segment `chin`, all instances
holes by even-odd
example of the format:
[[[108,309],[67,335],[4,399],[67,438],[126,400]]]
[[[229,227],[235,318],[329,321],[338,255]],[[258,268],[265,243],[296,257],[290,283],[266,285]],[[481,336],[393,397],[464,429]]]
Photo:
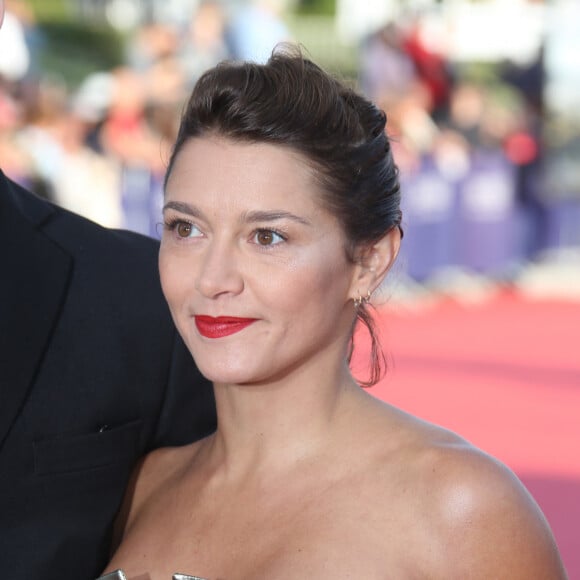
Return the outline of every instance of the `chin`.
[[[248,369],[248,365],[234,366],[222,361],[221,364],[198,364],[198,368],[204,377],[215,384],[250,384],[259,381],[255,373]]]

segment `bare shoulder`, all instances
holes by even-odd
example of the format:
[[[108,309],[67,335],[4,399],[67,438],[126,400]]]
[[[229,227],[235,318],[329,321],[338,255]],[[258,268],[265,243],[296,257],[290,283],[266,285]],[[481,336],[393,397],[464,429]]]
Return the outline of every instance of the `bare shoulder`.
[[[404,469],[406,483],[413,492],[409,510],[418,524],[415,549],[423,547],[428,555],[422,564],[429,567],[430,577],[487,579],[492,578],[539,580],[566,578],[551,531],[541,511],[531,496],[513,472],[503,464],[447,430],[410,418],[403,422],[404,437],[399,451],[399,463],[408,467]]]
[[[134,497],[137,503],[141,503],[145,501],[160,488],[165,486],[184,469],[196,452],[198,447],[198,442],[187,445],[178,447],[168,447],[156,449],[145,456],[138,465],[133,475],[135,484]]]
[[[149,453],[140,460],[133,471],[131,478],[126,490],[123,504],[117,518],[115,536],[118,543],[150,501],[154,500],[157,494],[171,486],[173,482],[177,481],[190,464],[197,453],[203,440],[201,440],[184,446],[160,448]]]

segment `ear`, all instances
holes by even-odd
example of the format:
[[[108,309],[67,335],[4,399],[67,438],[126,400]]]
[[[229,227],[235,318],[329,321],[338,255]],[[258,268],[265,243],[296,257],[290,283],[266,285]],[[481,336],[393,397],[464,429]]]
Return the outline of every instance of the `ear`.
[[[394,226],[379,240],[368,246],[361,247],[358,252],[356,258],[357,265],[355,271],[351,288],[351,297],[355,299],[368,293],[372,294],[381,284],[389,270],[393,264],[398,254],[401,240],[401,233],[398,227]]]

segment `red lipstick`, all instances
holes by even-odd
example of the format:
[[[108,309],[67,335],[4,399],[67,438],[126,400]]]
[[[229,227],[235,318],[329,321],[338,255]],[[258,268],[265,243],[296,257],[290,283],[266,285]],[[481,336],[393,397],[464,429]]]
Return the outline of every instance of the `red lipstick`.
[[[224,337],[239,332],[257,320],[253,318],[243,318],[224,316],[218,317],[214,317],[202,315],[196,315],[195,320],[196,326],[200,334],[205,337],[214,339]]]

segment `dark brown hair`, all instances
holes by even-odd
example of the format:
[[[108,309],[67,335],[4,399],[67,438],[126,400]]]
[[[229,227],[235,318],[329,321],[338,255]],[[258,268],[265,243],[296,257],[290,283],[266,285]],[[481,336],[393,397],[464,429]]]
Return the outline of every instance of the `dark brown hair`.
[[[166,184],[178,154],[189,139],[209,134],[215,134],[238,141],[268,143],[284,146],[300,154],[313,169],[322,192],[322,202],[338,219],[345,231],[349,259],[357,260],[357,251],[379,240],[394,227],[400,227],[401,218],[398,170],[393,160],[390,144],[385,132],[386,115],[371,102],[327,73],[300,53],[297,48],[285,46],[276,50],[266,64],[247,62],[224,62],[205,72],[197,82],[183,113],[179,131],[166,174]],[[369,330],[372,342],[372,375],[365,385],[375,384],[381,376],[381,353],[372,319],[365,304],[357,308],[357,317]]]

